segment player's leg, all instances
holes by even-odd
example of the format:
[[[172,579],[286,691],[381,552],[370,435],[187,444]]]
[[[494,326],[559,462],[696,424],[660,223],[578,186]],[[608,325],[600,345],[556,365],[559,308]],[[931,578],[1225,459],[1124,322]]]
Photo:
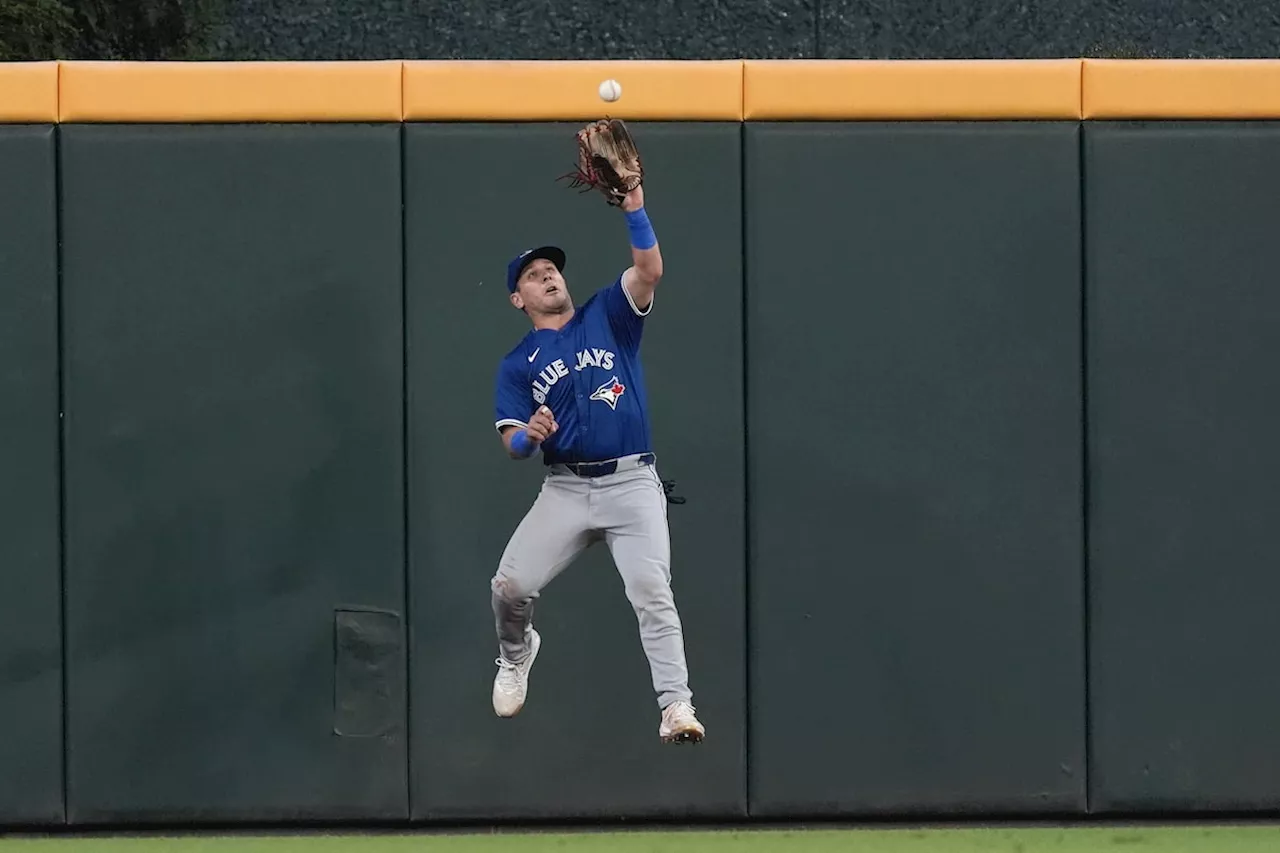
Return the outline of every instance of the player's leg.
[[[537,498],[510,538],[491,582],[491,601],[499,647],[498,668],[493,687],[493,709],[501,716],[512,716],[522,708],[526,697],[529,672],[542,641],[532,625],[534,603],[541,591],[577,557],[595,538],[588,526],[587,484],[570,477],[553,475],[546,478]]]
[[[640,639],[649,664],[656,700],[663,713],[659,736],[668,741],[701,740],[705,730],[694,715],[681,621],[671,584],[670,544],[665,493],[656,471],[652,466],[620,472],[603,479],[593,502],[593,521],[601,527],[637,619]]]

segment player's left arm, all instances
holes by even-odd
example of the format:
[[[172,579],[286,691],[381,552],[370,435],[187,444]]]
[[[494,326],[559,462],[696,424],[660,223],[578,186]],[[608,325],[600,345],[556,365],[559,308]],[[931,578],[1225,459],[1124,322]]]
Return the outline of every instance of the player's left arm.
[[[652,303],[654,292],[663,274],[663,260],[654,230],[645,209],[643,187],[637,187],[626,195],[621,206],[625,216],[630,234],[632,265],[624,271],[621,282],[636,310],[643,315],[647,313]]]

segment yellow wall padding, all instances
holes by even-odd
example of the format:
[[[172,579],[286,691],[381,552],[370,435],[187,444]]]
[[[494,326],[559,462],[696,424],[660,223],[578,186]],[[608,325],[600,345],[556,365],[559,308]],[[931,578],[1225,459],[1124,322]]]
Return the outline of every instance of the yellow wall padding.
[[[1089,119],[1280,119],[1280,60],[1088,60],[1083,60],[1083,117]]]
[[[401,117],[401,61],[357,62],[64,62],[61,69],[60,119],[64,122],[194,122],[399,121]]]
[[[1080,115],[1080,59],[1055,60],[749,60],[744,63],[744,117],[748,120],[874,120],[971,119],[1077,119]]]
[[[404,80],[404,114],[406,120],[472,120],[476,121],[585,120],[607,117],[627,119],[696,120],[740,120],[742,116],[742,61],[406,61]],[[600,82],[610,79],[619,81],[622,97],[615,102],[604,102],[597,93]]]
[[[15,123],[53,123],[58,121],[58,62],[14,62],[0,63],[0,122]]]
[[[0,122],[151,122],[584,121],[602,117],[665,121],[864,120],[1280,119],[1280,59],[1208,60],[1116,60],[1067,58],[1042,60],[759,60],[481,61],[477,60],[332,62],[24,62],[0,64]],[[623,86],[621,100],[604,103],[597,94],[600,81],[613,78]]]

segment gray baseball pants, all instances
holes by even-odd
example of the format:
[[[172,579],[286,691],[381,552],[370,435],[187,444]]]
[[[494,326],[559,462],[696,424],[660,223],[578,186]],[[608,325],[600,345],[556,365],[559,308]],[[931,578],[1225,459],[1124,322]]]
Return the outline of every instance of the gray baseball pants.
[[[670,548],[666,496],[656,468],[651,464],[640,465],[636,456],[622,458],[615,473],[589,478],[578,476],[559,464],[550,466],[538,496],[510,539],[491,582],[492,602],[501,656],[518,663],[528,654],[527,630],[531,624],[535,600],[543,589],[588,547],[603,540],[610,551],[638,621],[640,639],[647,658],[659,708],[677,700],[691,701],[681,623],[670,584]]]

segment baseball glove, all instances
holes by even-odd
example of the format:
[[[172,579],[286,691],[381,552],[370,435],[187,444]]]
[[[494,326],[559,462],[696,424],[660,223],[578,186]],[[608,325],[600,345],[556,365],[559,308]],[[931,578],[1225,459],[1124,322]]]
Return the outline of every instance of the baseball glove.
[[[619,119],[603,119],[588,124],[576,132],[578,163],[575,171],[561,177],[571,179],[570,187],[582,187],[584,193],[594,189],[600,191],[610,206],[620,206],[626,194],[642,184],[644,173],[637,148],[625,123]]]

